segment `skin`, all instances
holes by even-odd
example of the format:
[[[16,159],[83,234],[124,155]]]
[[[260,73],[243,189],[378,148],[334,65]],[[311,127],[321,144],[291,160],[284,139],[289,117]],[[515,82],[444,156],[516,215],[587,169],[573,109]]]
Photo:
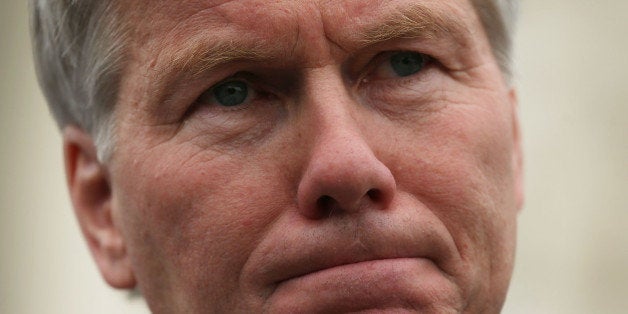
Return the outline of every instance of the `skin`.
[[[468,1],[420,1],[421,7],[461,25],[453,35],[394,38],[371,44],[356,35],[380,27],[387,16],[419,1],[243,1],[151,2],[129,4],[125,14],[134,28],[131,52],[113,117],[116,141],[110,160],[98,162],[92,138],[78,127],[65,127],[64,138],[68,182],[76,213],[93,255],[106,281],[116,288],[139,288],[154,313],[260,312],[283,313],[347,312],[498,313],[504,301],[513,266],[517,213],[522,203],[520,147],[514,91],[504,81],[477,17]],[[217,66],[201,65],[186,56],[187,48],[199,43],[231,42],[236,48],[260,50],[258,54]],[[205,96],[196,101],[204,92],[233,75],[249,84],[256,91],[242,107],[224,108]],[[396,77],[387,60],[394,51],[417,51],[432,58],[422,71],[407,77]]]

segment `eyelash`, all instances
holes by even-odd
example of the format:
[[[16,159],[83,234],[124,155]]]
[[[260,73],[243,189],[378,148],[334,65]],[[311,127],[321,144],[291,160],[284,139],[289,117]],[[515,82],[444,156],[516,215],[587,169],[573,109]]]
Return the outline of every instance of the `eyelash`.
[[[260,96],[265,97],[269,96],[269,92],[265,92],[263,88],[259,88],[257,84],[253,83],[255,77],[252,73],[244,72],[238,72],[218,82],[202,92],[202,94],[197,97],[194,103],[194,107],[203,106],[219,107],[223,111],[240,111],[245,109]],[[229,83],[230,82],[244,82],[248,87],[248,92],[252,94],[247,96],[247,101],[242,105],[238,105],[230,107],[225,106],[221,106],[215,103],[215,98],[213,94],[216,88],[223,84]],[[210,100],[203,100],[208,99]]]
[[[366,83],[370,81],[386,80],[388,79],[372,79],[370,78],[375,72],[379,68],[385,65],[392,66],[389,64],[391,57],[398,53],[407,52],[420,54],[425,60],[422,69],[415,73],[405,77],[397,77],[391,78],[399,83],[399,81],[403,82],[416,80],[416,76],[421,75],[431,67],[435,61],[434,58],[426,54],[414,51],[404,50],[400,50],[396,51],[388,51],[380,53],[373,58],[366,67],[367,69],[357,82]]]

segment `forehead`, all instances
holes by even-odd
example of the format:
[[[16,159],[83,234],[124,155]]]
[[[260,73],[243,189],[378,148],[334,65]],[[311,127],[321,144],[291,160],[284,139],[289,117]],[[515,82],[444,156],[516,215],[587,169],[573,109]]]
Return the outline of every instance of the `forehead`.
[[[472,24],[475,17],[474,11],[468,0],[393,0],[389,1],[369,0],[223,0],[206,1],[136,1],[123,5],[129,7],[124,9],[132,27],[136,46],[146,46],[158,41],[161,46],[166,40],[178,44],[192,40],[199,36],[214,38],[228,37],[237,34],[239,38],[246,37],[259,41],[270,40],[276,45],[284,42],[297,45],[294,41],[306,42],[310,50],[321,36],[342,48],[350,49],[354,41],[358,41],[356,30],[362,31],[374,28],[386,23],[394,22],[395,18],[402,19],[407,18],[407,13],[412,13],[414,18],[423,20],[425,26],[440,24],[444,26],[449,22],[458,20],[459,24]],[[290,46],[294,49],[299,47]]]

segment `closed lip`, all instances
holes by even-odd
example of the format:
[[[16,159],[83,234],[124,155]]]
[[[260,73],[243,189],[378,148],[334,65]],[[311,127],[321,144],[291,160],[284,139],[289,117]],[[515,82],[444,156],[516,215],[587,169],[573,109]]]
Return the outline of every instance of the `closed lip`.
[[[262,285],[275,289],[284,282],[324,271],[355,264],[377,261],[385,262],[389,260],[402,259],[419,259],[428,260],[440,268],[455,256],[453,247],[447,239],[434,230],[427,231],[423,230],[414,234],[406,232],[396,232],[373,234],[362,239],[335,237],[329,236],[322,241],[318,238],[299,239],[294,245],[288,246],[282,250],[278,249],[270,250],[266,255],[268,259],[257,264],[263,266],[258,269]]]
[[[274,284],[278,287],[284,283],[296,279],[303,279],[313,275],[324,273],[328,271],[341,270],[345,270],[350,269],[355,267],[359,267],[366,268],[373,265],[388,262],[393,262],[401,260],[414,259],[420,259],[423,257],[409,257],[400,256],[396,257],[388,257],[386,258],[378,257],[359,259],[353,259],[348,262],[344,263],[333,264],[324,266],[304,269],[300,272],[290,275],[284,279],[281,279]]]

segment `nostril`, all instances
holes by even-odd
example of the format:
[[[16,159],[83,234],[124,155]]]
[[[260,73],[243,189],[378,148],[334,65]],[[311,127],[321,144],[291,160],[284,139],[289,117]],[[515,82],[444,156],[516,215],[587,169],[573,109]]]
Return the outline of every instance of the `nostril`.
[[[336,199],[328,195],[323,195],[318,198],[316,205],[319,212],[326,213],[330,213],[336,209],[340,209],[339,206],[341,206]],[[371,189],[367,191],[366,195],[371,201],[376,203],[381,201],[383,197],[382,192],[378,189]]]
[[[332,197],[327,195],[322,195],[317,201],[317,206],[319,210],[323,212],[330,211],[334,205],[335,201]]]
[[[382,196],[382,194],[380,190],[378,189],[371,189],[365,194],[374,202],[378,202],[381,200]]]
[[[371,188],[365,194],[360,193],[361,197],[357,198],[348,198],[343,200],[327,194],[320,195],[316,200],[315,203],[310,205],[306,216],[311,219],[321,219],[326,217],[330,217],[335,214],[344,212],[349,213],[358,211],[363,208],[367,208],[374,206],[378,208],[387,205],[382,203],[387,201],[387,196],[386,191],[376,188]]]

